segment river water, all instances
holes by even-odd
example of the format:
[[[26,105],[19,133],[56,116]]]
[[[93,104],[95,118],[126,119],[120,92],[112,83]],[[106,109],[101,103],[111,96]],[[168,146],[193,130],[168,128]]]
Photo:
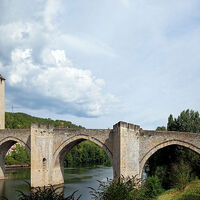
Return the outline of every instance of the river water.
[[[98,166],[94,167],[74,168],[65,168],[64,175],[65,182],[64,187],[64,192],[65,196],[66,196],[77,190],[79,190],[77,193],[78,197],[80,194],[82,195],[80,200],[90,200],[92,199],[89,193],[89,191],[88,187],[97,188],[98,188],[99,184],[97,180],[101,181],[105,181],[107,177],[109,179],[113,178],[113,172],[112,167]],[[28,187],[26,183],[24,182],[26,181],[30,182],[30,169],[13,169],[11,170],[6,170],[6,175],[7,179],[5,180],[0,180],[0,196],[2,196],[6,197],[10,200],[17,200],[17,196],[19,193],[15,190],[20,190],[24,192],[28,192]]]

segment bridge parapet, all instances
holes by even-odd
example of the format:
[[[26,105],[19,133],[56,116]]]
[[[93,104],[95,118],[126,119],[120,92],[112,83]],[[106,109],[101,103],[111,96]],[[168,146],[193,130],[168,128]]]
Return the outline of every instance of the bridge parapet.
[[[2,134],[3,135],[7,135],[5,134],[10,135],[30,135],[31,131],[31,129],[0,129],[0,138]]]

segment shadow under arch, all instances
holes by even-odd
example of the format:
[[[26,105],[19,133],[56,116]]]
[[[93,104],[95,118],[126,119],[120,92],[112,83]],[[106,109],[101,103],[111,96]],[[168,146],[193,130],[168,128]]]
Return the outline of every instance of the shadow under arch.
[[[13,145],[17,143],[25,147],[29,153],[30,155],[30,148],[29,144],[27,144],[23,141],[16,137],[10,136],[9,136],[5,138],[0,141],[0,179],[4,179],[5,177],[5,157],[8,151]],[[29,139],[30,141],[30,138]]]
[[[200,156],[200,148],[188,142],[183,141],[179,140],[170,140],[166,141],[155,146],[148,151],[143,157],[140,161],[140,172],[139,172],[141,179],[142,177],[142,173],[145,165],[149,158],[155,153],[159,150],[164,148],[165,147],[173,145],[178,145],[189,149],[199,154]]]
[[[87,140],[92,142],[97,145],[104,150],[107,155],[112,163],[113,161],[113,156],[111,152],[107,146],[97,139],[93,137],[91,137],[87,135],[84,135],[80,134],[82,135],[77,135],[70,138],[66,140],[57,148],[53,154],[53,159],[54,157],[53,164],[54,168],[58,169],[59,167],[59,170],[62,176],[60,179],[62,179],[63,184],[64,182],[64,161],[67,153],[75,146],[82,142]]]
[[[28,144],[16,137],[11,136],[7,136],[9,137],[6,137],[0,141],[0,151],[2,146],[2,145],[7,144],[8,148],[9,147],[8,151],[9,150],[11,146],[17,143],[25,147],[28,152],[31,153],[30,145],[30,138],[28,139],[29,143],[29,144]]]

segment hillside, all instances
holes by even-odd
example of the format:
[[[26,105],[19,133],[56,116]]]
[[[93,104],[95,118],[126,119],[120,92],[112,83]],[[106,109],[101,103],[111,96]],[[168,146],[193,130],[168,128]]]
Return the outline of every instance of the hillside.
[[[44,124],[48,125],[52,125],[56,128],[68,128],[79,129],[83,128],[82,126],[78,126],[69,121],[59,120],[53,120],[49,118],[44,118],[34,117],[30,115],[23,113],[14,113],[6,112],[5,115],[5,126],[6,128],[15,129],[28,129],[31,127],[31,123]]]

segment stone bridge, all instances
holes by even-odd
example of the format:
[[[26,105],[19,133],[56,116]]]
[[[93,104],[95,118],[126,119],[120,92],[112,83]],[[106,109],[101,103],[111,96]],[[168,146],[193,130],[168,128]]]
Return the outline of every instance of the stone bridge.
[[[43,126],[32,125],[31,130],[16,130],[4,129],[0,130],[0,178],[4,178],[4,157],[11,146],[16,143],[24,145],[31,154],[31,185],[34,187],[48,185],[50,184],[55,185],[64,183],[63,173],[64,175],[64,160],[65,156],[69,150],[79,143],[85,140],[88,140],[93,142],[103,149],[109,157],[112,163],[114,177],[118,177],[121,175],[126,176],[133,176],[137,175],[141,177],[144,166],[150,156],[160,149],[170,145],[178,145],[186,147],[200,154],[200,134],[196,133],[175,132],[142,130],[138,125],[135,125],[124,122],[119,122],[113,126],[113,129],[81,129],[77,130],[67,129],[55,129],[52,127],[47,128]]]

